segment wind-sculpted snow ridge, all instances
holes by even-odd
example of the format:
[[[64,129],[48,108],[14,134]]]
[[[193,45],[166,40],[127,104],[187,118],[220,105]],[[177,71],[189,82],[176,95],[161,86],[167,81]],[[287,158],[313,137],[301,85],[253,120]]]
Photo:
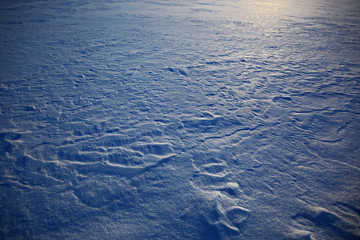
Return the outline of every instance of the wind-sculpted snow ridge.
[[[0,239],[189,239],[204,240],[273,239],[360,239],[360,63],[359,4],[354,0],[339,3],[320,0],[316,2],[292,1],[161,1],[30,1],[21,0],[0,2]]]
[[[292,218],[294,222],[297,227],[294,231],[292,235],[293,239],[298,239],[302,238],[307,239],[324,239],[324,233],[320,234],[318,230],[326,232],[326,235],[331,237],[333,239],[358,239],[358,233],[357,225],[359,221],[360,217],[360,211],[355,207],[345,204],[337,202],[335,205],[335,212],[330,212],[329,210],[319,207],[296,214]]]

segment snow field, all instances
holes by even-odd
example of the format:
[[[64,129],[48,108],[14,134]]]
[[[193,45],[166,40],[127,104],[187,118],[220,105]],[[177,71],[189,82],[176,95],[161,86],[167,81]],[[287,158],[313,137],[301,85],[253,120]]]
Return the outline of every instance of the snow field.
[[[359,104],[360,57],[359,4],[355,1],[338,2],[332,1],[182,1],[67,1],[61,2],[20,0],[0,2],[0,124],[0,239],[207,239],[358,239],[360,223]]]

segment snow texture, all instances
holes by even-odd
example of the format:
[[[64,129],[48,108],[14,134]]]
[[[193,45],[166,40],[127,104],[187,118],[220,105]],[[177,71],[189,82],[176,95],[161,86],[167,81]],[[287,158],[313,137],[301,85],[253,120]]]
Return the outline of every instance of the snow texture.
[[[146,239],[252,240],[265,239],[360,239],[360,3],[356,0],[288,0],[182,0],[95,0],[2,0],[0,6],[0,239],[123,239],[127,240]]]

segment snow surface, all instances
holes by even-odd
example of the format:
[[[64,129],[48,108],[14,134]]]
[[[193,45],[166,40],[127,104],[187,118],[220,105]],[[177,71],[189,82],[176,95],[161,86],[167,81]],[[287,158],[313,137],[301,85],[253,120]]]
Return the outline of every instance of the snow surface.
[[[242,239],[360,239],[360,1],[308,0],[238,0],[168,0],[77,0],[1,0],[0,8],[0,239],[223,239],[227,240]]]

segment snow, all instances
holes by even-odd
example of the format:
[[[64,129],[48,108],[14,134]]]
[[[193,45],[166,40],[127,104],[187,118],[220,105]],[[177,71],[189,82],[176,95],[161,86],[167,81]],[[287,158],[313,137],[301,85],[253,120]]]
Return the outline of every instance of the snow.
[[[260,0],[250,1],[220,0],[149,1],[145,0],[51,1],[16,0],[0,2],[0,239],[225,239],[360,239],[360,215],[360,4],[355,0],[339,1]]]

